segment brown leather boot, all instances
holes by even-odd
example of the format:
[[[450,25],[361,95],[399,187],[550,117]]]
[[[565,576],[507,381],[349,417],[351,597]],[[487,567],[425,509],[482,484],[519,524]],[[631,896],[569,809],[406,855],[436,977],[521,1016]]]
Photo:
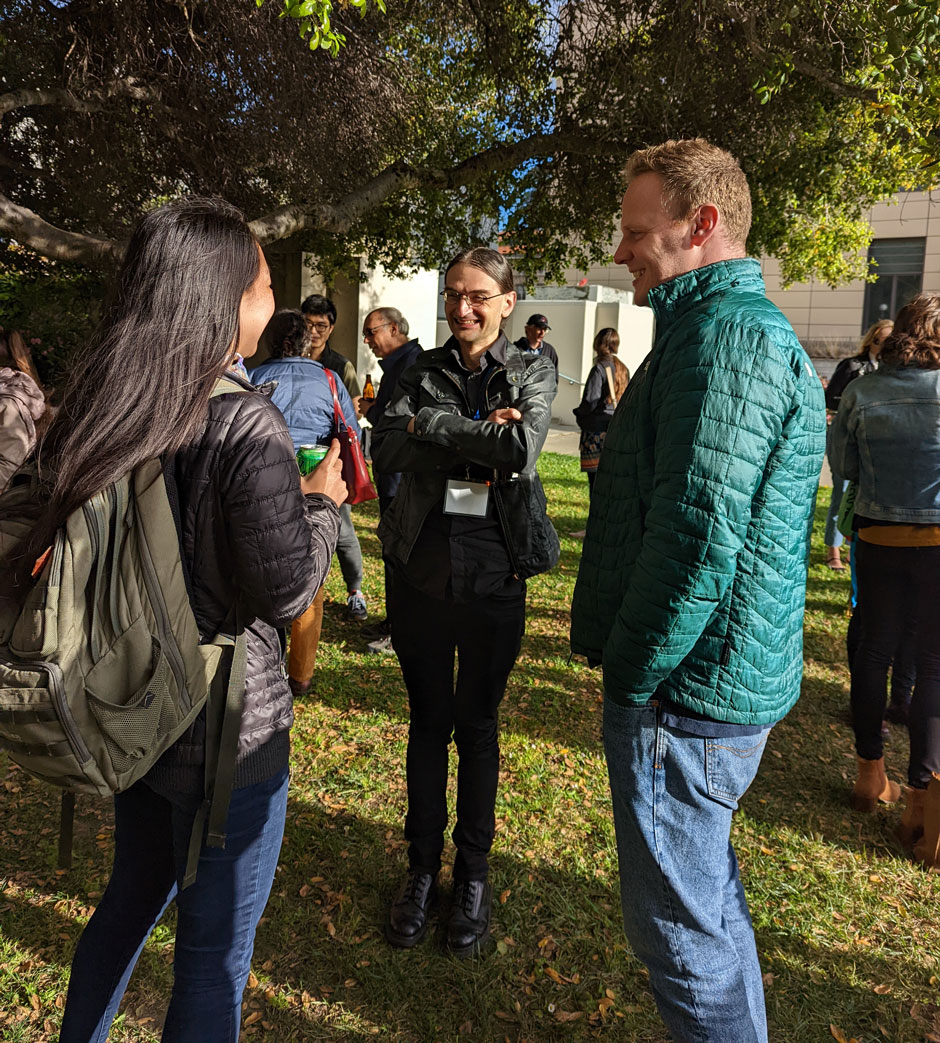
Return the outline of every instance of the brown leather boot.
[[[900,786],[886,777],[883,757],[876,760],[868,760],[858,757],[858,777],[850,798],[851,805],[856,810],[869,813],[874,811],[879,801],[886,803],[894,803],[900,798]]]
[[[923,834],[924,830],[924,802],[926,789],[922,789],[905,786],[902,791],[905,806],[899,823],[895,830],[895,835],[903,846],[910,851]]]
[[[940,776],[935,775],[926,788],[923,807],[923,837],[914,845],[914,858],[923,862],[928,871],[940,873]]]

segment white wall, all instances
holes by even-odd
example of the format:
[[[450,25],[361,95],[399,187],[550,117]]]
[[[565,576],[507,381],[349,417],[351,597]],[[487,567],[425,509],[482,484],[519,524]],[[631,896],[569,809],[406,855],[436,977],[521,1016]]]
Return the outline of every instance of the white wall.
[[[555,347],[559,360],[559,375],[558,390],[553,406],[553,418],[565,424],[575,423],[571,411],[580,403],[583,382],[590,367],[584,368],[584,358],[591,358],[591,347],[595,333],[596,302],[589,300],[527,300],[518,303],[506,326],[507,337],[513,341],[523,336],[526,319],[536,312],[546,315],[551,328],[544,338]]]
[[[633,373],[645,357],[652,345],[653,319],[651,310],[623,302],[605,302],[596,300],[589,286],[587,299],[568,299],[560,300],[528,299],[518,303],[505,329],[510,340],[515,340],[524,335],[525,322],[535,311],[545,315],[552,329],[546,333],[546,338],[555,348],[559,357],[559,387],[553,406],[553,420],[566,425],[574,425],[573,409],[580,403],[584,383],[593,364],[593,340],[599,330],[609,326],[617,329],[621,338],[620,357]]]
[[[559,357],[559,385],[552,412],[553,421],[565,425],[575,425],[572,411],[580,402],[584,383],[593,364],[593,340],[599,330],[609,326],[617,329],[621,338],[619,356],[633,374],[649,351],[652,343],[653,317],[651,310],[627,303],[598,301],[588,286],[588,299],[566,299],[562,300],[528,299],[518,302],[503,329],[511,342],[523,336],[527,318],[536,312],[546,315],[551,327],[545,337],[555,348]],[[445,321],[437,321],[436,345],[442,345],[450,337],[450,330]]]
[[[372,270],[361,262],[361,270],[367,278],[360,285],[358,300],[358,346],[356,359],[358,372],[363,379],[367,372],[372,374],[374,383],[379,386],[382,371],[377,361],[362,339],[361,332],[365,319],[372,310],[381,306],[397,308],[409,322],[409,337],[418,339],[425,350],[432,348],[443,342],[437,340],[437,310],[438,272],[421,269],[403,278],[393,278],[380,266]]]
[[[339,275],[334,280],[332,295],[338,314],[336,328],[331,339],[331,347],[354,362],[362,384],[367,373],[371,373],[376,387],[380,383],[382,371],[377,361],[362,339],[362,329],[366,316],[378,306],[397,307],[409,322],[409,337],[417,337],[426,350],[438,344],[436,327],[438,272],[420,269],[402,278],[391,277],[381,266],[371,269],[360,258],[359,271],[365,275],[364,281]],[[322,278],[303,262],[308,255],[301,256],[301,299],[312,293],[327,293]]]
[[[600,302],[597,307],[595,332],[607,327],[615,328],[620,335],[619,358],[629,369],[631,376],[635,373],[651,349],[654,329],[654,322],[652,309],[621,302]]]

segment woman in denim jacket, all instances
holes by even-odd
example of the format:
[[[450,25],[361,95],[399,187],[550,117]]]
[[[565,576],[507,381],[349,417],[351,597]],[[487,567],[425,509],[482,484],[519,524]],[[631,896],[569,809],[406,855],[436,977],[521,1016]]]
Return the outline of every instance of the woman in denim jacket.
[[[920,294],[901,310],[883,350],[879,370],[845,389],[831,433],[832,462],[841,474],[859,484],[855,508],[858,533],[856,563],[866,605],[877,605],[877,612],[862,612],[858,651],[852,664],[851,700],[859,773],[852,795],[854,808],[872,811],[879,801],[892,802],[900,795],[899,787],[885,775],[881,726],[885,706],[887,672],[911,608],[919,623],[915,639],[917,679],[910,711],[911,748],[904,811],[898,835],[928,867],[940,868],[940,657],[935,636],[940,628],[940,429],[940,294]]]

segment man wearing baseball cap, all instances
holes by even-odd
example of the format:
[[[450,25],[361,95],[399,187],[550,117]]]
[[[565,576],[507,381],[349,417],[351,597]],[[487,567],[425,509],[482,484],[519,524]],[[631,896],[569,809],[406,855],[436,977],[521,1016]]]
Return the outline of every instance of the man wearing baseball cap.
[[[525,335],[514,342],[516,347],[522,351],[541,355],[549,359],[554,365],[557,380],[559,366],[557,352],[551,344],[544,340],[545,332],[551,328],[545,315],[540,313],[536,313],[530,316],[525,326]]]

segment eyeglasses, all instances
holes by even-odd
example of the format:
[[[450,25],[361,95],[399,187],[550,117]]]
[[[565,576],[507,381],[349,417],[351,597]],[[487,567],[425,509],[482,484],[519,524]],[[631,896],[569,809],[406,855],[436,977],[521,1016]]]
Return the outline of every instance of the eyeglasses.
[[[391,323],[387,322],[373,327],[363,327],[363,337],[372,337],[381,328],[391,325]]]
[[[326,332],[330,329],[332,324],[321,322],[317,323],[308,321],[307,325],[310,330],[321,334]]]
[[[483,305],[487,301],[496,297],[505,295],[505,292],[489,295],[480,292],[460,293],[451,289],[444,289],[440,295],[448,305],[456,305],[462,300],[466,300],[468,305],[472,307],[478,307]]]

